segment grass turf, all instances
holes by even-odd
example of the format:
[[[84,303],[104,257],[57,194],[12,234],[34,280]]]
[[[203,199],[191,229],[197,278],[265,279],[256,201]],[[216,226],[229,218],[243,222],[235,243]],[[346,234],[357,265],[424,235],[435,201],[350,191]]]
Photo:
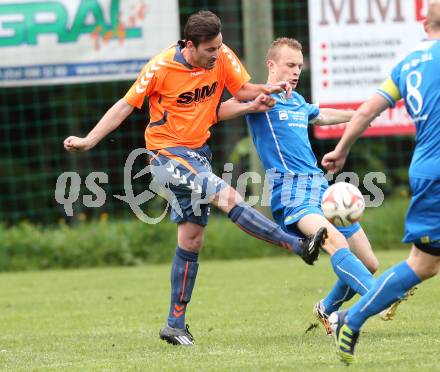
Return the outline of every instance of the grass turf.
[[[348,370],[337,359],[332,338],[325,336],[321,327],[305,332],[315,321],[311,313],[314,303],[324,296],[335,280],[327,256],[323,255],[315,267],[306,266],[297,258],[281,257],[247,260],[202,262],[193,298],[188,311],[187,320],[196,339],[196,346],[189,348],[173,347],[159,340],[158,333],[166,318],[169,293],[169,265],[155,265],[132,268],[111,268],[0,274],[0,370],[72,370],[79,371],[110,370],[278,370],[309,371]],[[357,371],[386,370],[406,371],[438,369],[438,355],[440,336],[438,299],[440,292],[437,278],[423,284],[412,298],[399,308],[397,319],[389,323],[373,318],[365,327],[357,350],[359,363],[352,369]],[[407,249],[378,252],[382,270],[407,256]]]

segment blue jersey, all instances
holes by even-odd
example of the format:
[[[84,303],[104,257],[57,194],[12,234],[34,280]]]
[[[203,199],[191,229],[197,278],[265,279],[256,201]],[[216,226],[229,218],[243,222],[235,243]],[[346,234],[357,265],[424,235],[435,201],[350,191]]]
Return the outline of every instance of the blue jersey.
[[[310,123],[317,119],[320,112],[316,105],[308,104],[300,94],[293,92],[289,99],[285,99],[283,94],[275,94],[271,96],[277,101],[275,105],[269,112],[249,114],[246,117],[255,147],[267,173],[269,180],[273,182],[273,186],[271,198],[271,207],[274,220],[286,231],[293,231],[301,234],[296,225],[300,219],[309,214],[316,214],[323,215],[320,205],[323,193],[329,187],[321,169],[317,165],[317,160],[312,150],[308,135],[308,127]],[[346,228],[338,228],[347,239],[361,228],[358,223]],[[279,173],[281,177],[271,178]]]
[[[258,154],[266,171],[268,170],[275,171],[282,174],[312,174],[323,173],[317,165],[317,161],[311,147],[308,135],[308,124],[319,116],[319,109],[316,105],[308,104],[301,95],[293,91],[290,98],[285,99],[283,94],[273,94],[272,97],[276,100],[276,104],[270,111],[262,113],[255,113],[246,115],[246,119]]]
[[[388,100],[392,107],[402,97],[408,112],[416,125],[416,145],[408,174],[412,178],[421,178],[435,180],[440,179],[440,40],[424,40],[420,45],[397,65],[392,71],[391,75],[377,91]]]

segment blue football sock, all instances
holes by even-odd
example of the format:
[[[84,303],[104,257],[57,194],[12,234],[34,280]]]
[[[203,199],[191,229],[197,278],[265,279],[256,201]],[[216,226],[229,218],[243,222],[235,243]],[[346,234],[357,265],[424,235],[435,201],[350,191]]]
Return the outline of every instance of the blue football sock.
[[[331,262],[334,270],[339,279],[343,281],[347,285],[357,293],[363,295],[373,286],[374,282],[373,276],[359,259],[351,253],[351,251],[347,248],[342,248],[334,253],[331,258]]]
[[[354,331],[358,331],[367,319],[385,309],[396,301],[404,296],[406,292],[417,284],[422,281],[409,266],[405,260],[388,270],[378,277],[375,284],[366,295],[365,295],[348,310],[346,318],[348,326]]]
[[[242,201],[232,208],[228,215],[228,216],[236,225],[249,234],[262,240],[268,241],[273,244],[281,246],[290,250],[301,256],[300,246],[302,239],[299,235],[292,233],[286,233],[275,223],[256,210]]]
[[[171,300],[168,320],[168,324],[170,327],[185,329],[185,315],[188,302],[189,303],[194,286],[198,269],[198,253],[190,252],[177,247],[175,256],[173,261],[171,273]]]
[[[338,310],[343,303],[348,301],[357,293],[341,280],[339,278],[332,289],[328,294],[322,301],[322,305],[326,314],[329,315],[333,312]]]

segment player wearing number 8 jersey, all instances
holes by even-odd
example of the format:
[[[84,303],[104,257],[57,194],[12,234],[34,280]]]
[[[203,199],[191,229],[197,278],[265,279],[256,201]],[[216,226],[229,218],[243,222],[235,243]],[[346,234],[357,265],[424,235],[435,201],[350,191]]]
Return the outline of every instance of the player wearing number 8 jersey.
[[[409,170],[409,178],[440,179],[440,150],[440,138],[439,134],[440,122],[440,91],[439,87],[440,65],[440,41],[436,39],[426,39],[417,46],[414,51],[394,67],[389,77],[376,92],[387,100],[389,105],[393,107],[397,101],[403,98],[407,110],[413,120],[416,127],[416,145]],[[440,235],[435,238],[440,239]]]
[[[340,141],[333,152],[325,155],[322,162],[327,169],[334,171],[341,169],[351,146],[376,116],[402,98],[408,112],[416,126],[416,144],[409,170],[410,187],[413,194],[406,218],[404,242],[412,243],[412,248],[407,260],[391,268],[381,275],[367,294],[346,312],[334,313],[330,318],[334,323],[338,345],[338,354],[348,363],[354,360],[354,347],[357,341],[360,328],[369,317],[380,312],[394,302],[403,298],[409,289],[418,283],[437,274],[440,268],[440,88],[440,0],[431,0],[428,12],[424,25],[428,38],[420,43],[416,48],[393,69],[390,76],[371,99],[363,104],[352,119]]]

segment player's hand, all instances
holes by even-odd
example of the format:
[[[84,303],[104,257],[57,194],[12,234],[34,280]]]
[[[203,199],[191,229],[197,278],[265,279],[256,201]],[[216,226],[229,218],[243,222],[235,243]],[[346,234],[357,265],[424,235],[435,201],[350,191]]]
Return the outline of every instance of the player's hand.
[[[276,102],[274,98],[273,98],[269,95],[262,93],[261,92],[254,100],[250,102],[250,112],[264,112],[269,110],[274,106]]]
[[[81,152],[86,151],[93,147],[93,144],[87,138],[83,138],[72,136],[70,136],[64,140],[64,148],[68,151],[74,152],[77,151]]]
[[[286,81],[281,81],[275,84],[271,84],[267,85],[267,94],[278,93],[286,92],[285,93],[286,98],[290,98],[292,91],[292,87],[290,83]]]
[[[338,150],[335,150],[326,154],[325,154],[321,162],[321,165],[330,172],[335,173],[341,170],[343,167],[345,163],[348,154]]]

